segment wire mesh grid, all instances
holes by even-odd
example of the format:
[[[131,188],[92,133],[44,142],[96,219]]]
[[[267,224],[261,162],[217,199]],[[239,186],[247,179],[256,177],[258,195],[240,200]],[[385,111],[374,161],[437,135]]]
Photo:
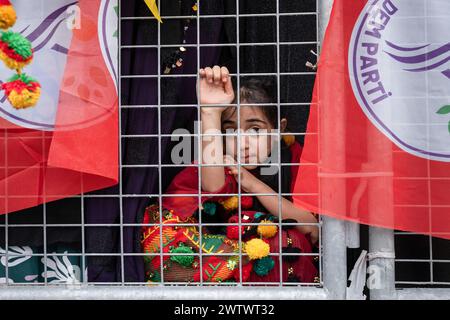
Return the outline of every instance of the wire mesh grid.
[[[79,203],[80,221],[64,224],[57,224],[47,221],[47,212],[52,203],[42,205],[42,221],[27,224],[10,222],[6,214],[5,219],[5,248],[2,253],[2,261],[5,266],[4,282],[6,286],[25,285],[33,286],[71,284],[90,284],[88,276],[88,260],[94,257],[113,257],[119,260],[120,278],[112,282],[95,282],[96,285],[145,285],[149,283],[126,280],[125,259],[129,257],[142,257],[151,255],[137,252],[128,252],[124,247],[124,229],[153,225],[126,221],[121,213],[118,223],[86,223],[85,218],[86,199],[113,199],[117,202],[122,213],[126,199],[140,198],[161,200],[174,195],[163,194],[165,181],[163,172],[165,168],[176,168],[180,169],[191,166],[200,168],[209,164],[182,164],[164,163],[162,153],[167,151],[162,148],[163,141],[174,138],[194,138],[200,153],[202,148],[199,137],[208,135],[200,134],[200,124],[196,122],[197,132],[178,133],[164,132],[162,125],[165,110],[196,110],[197,120],[201,118],[199,103],[167,103],[162,92],[168,85],[163,85],[163,81],[182,78],[197,78],[197,73],[179,74],[167,74],[161,71],[163,50],[172,50],[182,47],[196,52],[195,61],[197,67],[202,67],[201,61],[202,48],[217,47],[229,47],[236,50],[236,70],[231,74],[238,87],[242,78],[252,76],[276,78],[277,103],[271,104],[277,107],[277,119],[279,124],[281,116],[280,112],[282,107],[306,108],[310,104],[306,99],[302,101],[283,101],[282,90],[291,77],[312,77],[315,73],[305,70],[292,72],[282,70],[281,51],[288,46],[302,46],[313,47],[319,53],[318,1],[308,1],[310,10],[289,12],[285,7],[286,1],[274,1],[274,12],[246,13],[237,0],[232,0],[235,4],[235,14],[203,14],[201,3],[195,15],[186,16],[164,15],[164,4],[158,1],[164,21],[189,19],[196,22],[196,43],[171,43],[162,39],[165,32],[150,14],[143,16],[123,16],[120,9],[128,2],[122,1],[119,7],[119,18],[120,24],[144,21],[157,35],[155,44],[124,43],[119,27],[119,72],[121,81],[144,81],[151,78],[157,81],[157,103],[127,104],[121,95],[119,98],[121,111],[133,109],[137,110],[157,109],[157,119],[148,120],[157,122],[157,132],[130,134],[123,130],[123,119],[119,120],[120,132],[120,183],[118,187],[118,194],[104,194],[100,191],[70,197]],[[420,255],[399,254],[397,249],[395,285],[399,288],[423,286],[446,287],[450,284],[450,279],[444,275],[449,266],[450,258],[446,250],[437,252],[433,248],[439,240],[431,237],[399,232],[395,232],[396,245],[408,238],[420,238],[417,243],[424,249]],[[57,228],[79,228],[81,236],[81,244],[75,251],[55,253],[48,245],[42,246],[42,251],[29,253],[26,247],[8,245],[9,234],[19,228],[42,228],[43,244],[47,243],[47,231]],[[241,72],[240,50],[247,47],[268,48],[275,48],[276,62],[276,70],[269,72]],[[270,18],[275,20],[276,30],[276,40],[263,42],[240,42],[240,23],[247,18]],[[123,74],[120,67],[122,53],[128,50],[156,50],[157,58],[155,72],[148,74]],[[208,19],[227,19],[235,22],[235,43],[202,43],[202,22]],[[123,183],[129,170],[138,169],[151,168],[157,171],[158,193],[136,193],[127,191]],[[86,231],[90,228],[108,228],[118,230],[119,238],[119,249],[115,252],[91,252],[86,245]],[[135,164],[127,163],[124,159],[122,142],[132,139],[143,139],[148,144],[153,144],[158,154],[158,163]],[[312,19],[316,34],[315,39],[302,41],[284,41],[280,35],[280,20],[289,18]],[[10,283],[10,266],[25,257],[38,257],[43,259],[44,268],[39,276],[42,281],[36,281],[39,275],[33,275],[24,283]],[[323,287],[322,232],[319,232],[319,252],[312,254],[298,254],[302,256],[312,255],[319,259],[319,282],[305,283],[292,282],[288,285],[299,285]],[[79,270],[66,269],[58,280],[48,275],[57,274],[58,266],[65,263],[68,258],[78,259]],[[278,254],[270,254],[280,262],[280,280],[276,282],[244,282],[245,285],[282,286],[282,255]],[[186,285],[186,282],[174,282],[164,281],[164,268],[162,262],[160,266],[161,280],[154,285]],[[281,175],[278,175],[278,211],[282,212],[281,197],[292,196],[292,193],[282,193],[281,188]],[[200,236],[206,226],[224,226],[224,224],[204,223],[200,214],[197,225]],[[242,279],[242,238],[239,234],[239,279]],[[200,273],[200,281],[187,283],[191,285],[209,286],[218,284],[205,281],[203,273]],[[408,279],[403,276],[405,270],[419,270],[418,273],[427,275],[417,279],[416,272]],[[281,168],[292,164],[282,162],[278,151],[278,158],[275,164],[281,173]],[[198,256],[201,266],[204,258],[209,256],[201,251],[190,255]],[[201,207],[202,193],[176,196],[196,196]],[[254,225],[242,221],[240,214],[237,227]],[[239,192],[232,194],[224,194],[221,196],[236,196],[241,200],[243,193]],[[303,130],[290,133],[302,137],[307,133]],[[163,228],[160,228],[159,243],[163,246]],[[162,225],[162,208],[159,207],[159,226]],[[242,281],[234,284],[224,283],[219,285],[243,285]],[[157,254],[162,261],[166,254],[161,252]],[[229,135],[238,137],[247,135],[239,133]],[[275,135],[279,139],[284,135],[278,131]],[[238,99],[237,106],[247,106]],[[201,182],[201,170],[198,170],[198,181]],[[282,230],[281,218],[278,223],[278,229]],[[238,171],[242,165],[238,156]],[[323,223],[320,219],[317,226],[322,227]],[[240,116],[238,112],[237,120],[239,128]],[[202,235],[198,239],[202,248]],[[243,209],[239,200],[239,212]],[[4,139],[8,138],[8,134],[5,130]],[[41,138],[48,139],[44,132]],[[5,161],[9,157],[5,151]],[[120,96],[122,85],[119,85]],[[258,194],[268,196],[274,194]],[[440,275],[436,277],[436,269]]]
[[[235,47],[238,53],[236,57],[237,72],[230,75],[235,78],[238,89],[240,85],[241,76],[255,75],[250,73],[244,74],[240,72],[239,50],[241,45],[239,35],[239,26],[240,20],[243,16],[239,12],[239,4],[236,0],[236,14],[232,15],[218,15],[202,16],[201,3],[196,12],[196,35],[197,37],[195,45],[188,45],[185,42],[173,45],[168,45],[167,47],[183,47],[185,51],[191,47],[196,48],[197,66],[205,67],[201,65],[201,48],[209,46],[224,46],[223,43],[209,44],[203,44],[201,40],[201,30],[202,26],[199,22],[201,17],[219,19],[230,18],[235,19],[236,39],[236,43],[226,44]],[[162,137],[174,137],[173,134],[166,135],[161,132],[161,112],[162,108],[169,108],[178,107],[178,105],[164,105],[159,94],[158,97],[158,131],[156,135],[127,135],[126,138],[147,137],[154,137],[158,138],[158,153],[159,157],[157,165],[152,165],[158,168],[158,180],[160,193],[156,196],[161,204],[163,196],[162,192],[163,188],[161,169],[172,164],[162,165],[161,153]],[[207,255],[200,249],[204,247],[203,238],[204,227],[227,225],[217,223],[213,224],[203,223],[201,213],[198,218],[198,225],[199,234],[198,238],[199,246],[199,253],[194,254],[199,258],[200,269],[204,266],[203,260]],[[135,75],[127,75],[123,76],[124,79],[137,78],[157,78],[158,84],[158,91],[161,92],[161,79],[167,77],[196,77],[198,74],[185,74],[167,75],[161,74],[161,69],[159,68],[157,74]],[[279,24],[279,3],[276,1],[276,11],[272,14],[253,14],[245,15],[246,17],[273,16],[277,19],[277,32],[276,42],[270,43],[260,43],[257,45],[276,45],[278,58],[280,45],[278,28]],[[161,50],[167,46],[161,42],[161,25],[158,24],[157,33],[158,66],[161,66]],[[239,233],[239,248],[238,252],[239,270],[239,280],[242,279],[242,263],[243,259],[242,240],[242,235]],[[196,134],[187,134],[183,137],[196,138],[198,151],[201,156],[202,153],[202,138],[208,134],[198,133]],[[198,181],[199,181],[197,198],[198,202],[198,207],[202,208],[202,197],[203,197],[201,184],[202,178],[202,170],[198,170]],[[239,154],[240,150],[240,136],[245,134],[238,133],[230,134],[237,137],[238,160],[237,167],[239,172],[238,176],[240,180],[241,163]],[[242,212],[241,203],[242,192],[239,189],[236,194],[215,194],[218,196],[238,196],[238,212]],[[172,282],[164,281],[164,273],[165,265],[161,262],[160,265],[160,274],[161,278],[159,283],[170,284],[177,284],[177,282]],[[257,76],[276,76],[278,80],[281,74],[279,63],[277,63],[277,73],[258,73]],[[280,279],[278,285],[282,284],[283,263],[281,254],[275,254],[275,259],[279,259],[280,263]],[[278,175],[280,191],[278,189],[278,209],[281,213],[281,175]],[[210,284],[205,281],[203,271],[200,271],[200,281],[188,283],[203,285]],[[240,214],[237,224],[238,228],[251,226],[252,224],[242,223],[242,217]],[[132,48],[152,48],[152,45],[139,45],[137,46],[129,45],[123,48],[129,49]],[[163,209],[161,205],[159,208],[159,226],[163,225]],[[195,106],[197,111],[197,119],[201,119],[201,107],[198,100]],[[159,227],[160,237],[160,247],[164,247],[163,234],[163,228]],[[278,100],[276,105],[280,105],[280,92],[279,81],[277,81],[277,94]],[[273,281],[269,283],[259,282],[255,283],[247,282],[244,284],[269,285],[274,285]],[[236,90],[237,96],[237,107],[241,106],[239,95],[239,90]],[[301,72],[297,73],[285,73],[295,75],[310,74],[314,74],[307,72]],[[240,114],[238,111],[237,116],[237,127],[240,128]],[[182,16],[164,17],[169,19],[188,18]],[[192,165],[201,168],[209,165],[200,163]],[[141,19],[144,17],[126,17],[125,20]],[[165,254],[160,251],[160,262],[164,260]],[[277,118],[279,124],[280,116],[280,108],[277,108]],[[278,170],[280,171],[282,164],[278,156]],[[197,132],[201,132],[200,123],[199,121],[196,128]],[[279,248],[282,247],[281,240],[281,233],[279,233]],[[185,197],[190,195],[177,194],[176,196]],[[214,252],[213,256],[220,256],[222,255]],[[200,95],[199,88],[197,88],[197,96]],[[278,223],[279,230],[281,230],[281,222]],[[256,196],[256,194],[247,194],[245,195]],[[186,105],[183,107],[191,107],[192,105]],[[249,42],[247,45],[256,45]],[[316,42],[311,42],[310,44],[316,44]],[[304,13],[299,13],[299,15],[304,15]],[[177,224],[177,226],[182,226],[182,224]],[[310,284],[317,285],[317,283],[311,283]],[[128,107],[137,107],[135,106],[125,106]],[[146,106],[137,106],[139,108]],[[278,132],[278,138],[281,138]],[[302,42],[299,44],[306,44]]]
[[[165,79],[196,78],[198,73],[167,74],[162,72],[162,50],[171,50],[182,47],[196,52],[194,61],[187,61],[201,67],[202,48],[212,47],[232,47],[237,51],[236,60],[236,69],[231,75],[238,87],[242,77],[256,76],[276,78],[276,103],[268,104],[277,107],[277,122],[280,123],[280,107],[306,108],[310,104],[307,100],[291,102],[282,102],[280,78],[296,76],[314,76],[315,72],[306,71],[282,72],[280,64],[280,50],[287,46],[306,45],[317,52],[317,10],[316,1],[305,1],[308,12],[290,10],[285,1],[273,1],[273,11],[268,13],[260,12],[250,13],[240,12],[241,6],[238,1],[227,1],[235,5],[235,14],[202,14],[202,4],[197,2],[198,8],[194,15],[172,16],[164,14],[164,2],[158,2],[164,22],[189,19],[195,27],[196,39],[193,43],[164,43],[162,27],[149,12],[147,16],[123,16],[121,8],[132,3],[119,0],[119,80],[119,92],[120,110],[135,109],[156,109],[157,118],[148,120],[157,122],[157,132],[145,134],[126,134],[123,129],[122,111],[119,115],[120,146],[119,151],[120,164],[118,194],[111,194],[100,191],[77,195],[69,198],[77,202],[77,207],[80,211],[80,220],[72,223],[53,223],[47,219],[50,204],[43,202],[42,208],[42,221],[26,223],[16,223],[5,216],[5,250],[1,253],[5,268],[4,280],[6,286],[25,285],[33,286],[71,284],[89,284],[89,258],[114,257],[119,261],[120,277],[115,282],[94,282],[98,285],[142,285],[148,283],[127,280],[125,259],[129,257],[148,257],[153,255],[140,252],[129,252],[124,247],[124,229],[131,228],[150,227],[154,224],[144,224],[140,221],[133,222],[125,221],[123,214],[119,215],[119,220],[115,223],[89,223],[85,221],[86,199],[114,199],[119,205],[120,213],[124,211],[124,200],[137,198],[156,199],[161,204],[163,197],[177,196],[181,197],[190,195],[164,195],[163,169],[168,168],[182,169],[191,166],[200,168],[209,164],[174,164],[163,162],[162,153],[171,151],[162,149],[163,139],[184,138],[195,139],[201,155],[202,149],[200,136],[208,136],[200,133],[200,123],[196,122],[197,132],[184,134],[164,133],[161,124],[165,110],[177,110],[195,108],[199,120],[201,108],[199,102],[188,104],[168,104],[163,101],[164,89],[162,83]],[[272,72],[240,72],[240,49],[252,46],[274,49],[276,70]],[[137,80],[154,79],[157,83],[157,104],[127,104],[121,94],[122,81]],[[153,50],[157,51],[156,72],[148,74],[123,74],[121,68],[121,56],[125,50]],[[255,19],[273,19],[276,28],[274,41],[253,43],[252,42],[240,43],[240,21],[250,18]],[[204,43],[201,38],[203,19],[232,19],[235,25],[235,42]],[[149,168],[157,171],[158,193],[132,193],[124,188],[124,182],[127,178],[126,170]],[[310,19],[315,32],[314,41],[281,41],[280,36],[280,20],[286,18]],[[128,139],[143,139],[146,143],[154,145],[154,149],[158,154],[158,163],[140,164],[126,164],[123,143]],[[86,243],[86,234],[89,228],[110,228],[118,231],[118,250],[111,252],[92,252]],[[142,20],[157,32],[156,42],[151,44],[125,44],[121,33],[122,23],[134,23]],[[80,233],[80,244],[74,251],[59,251],[47,244],[48,232],[58,229],[78,229]],[[8,243],[11,233],[21,228],[41,229],[43,246],[40,251],[35,251],[25,246],[15,246]],[[12,282],[11,267],[22,259],[28,259],[32,257],[42,259],[43,267],[39,274],[28,275],[28,279],[19,283]],[[282,239],[279,231],[279,252],[269,255],[279,261],[279,279],[275,282],[245,282],[245,285],[263,285],[278,286],[283,285],[283,256],[311,256],[319,260],[322,254],[319,237],[318,253],[294,253],[281,255]],[[282,212],[281,198],[294,195],[280,191],[282,175],[278,174],[278,190],[273,194],[244,194],[248,196],[275,196],[278,200],[278,212]],[[201,213],[197,224],[199,235],[199,248],[203,247],[203,238],[202,234],[207,227],[228,225],[224,223],[204,223]],[[240,234],[237,255],[239,263],[239,278],[242,279],[243,241]],[[282,167],[294,165],[289,163],[282,163],[279,148],[277,158],[273,164],[281,174]],[[186,282],[170,282],[164,280],[164,265],[160,263],[161,277],[159,284],[169,285],[186,284]],[[200,250],[192,254],[169,254],[194,256],[198,257],[201,267],[203,259],[209,255]],[[200,280],[189,284],[204,286],[214,284],[206,281],[203,272],[200,272]],[[257,223],[245,223],[240,215],[236,224],[239,228],[255,226]],[[318,280],[310,283],[291,282],[290,285],[322,286],[322,282]],[[233,194],[216,194],[216,196],[237,196],[239,201],[243,195],[240,190]],[[163,228],[159,227],[160,248],[164,247]],[[199,193],[195,195],[201,208],[203,195],[199,184]],[[290,226],[283,223],[281,217],[277,223],[278,231]],[[162,207],[158,207],[160,211],[158,227],[163,225]],[[229,135],[237,137],[239,151],[240,135],[248,135],[238,132]],[[281,140],[283,134],[279,132],[268,134]],[[167,254],[161,251],[155,254],[163,261]],[[319,270],[319,280],[322,272],[322,262],[318,260]],[[238,97],[236,106],[246,107],[239,102],[239,90],[236,90]],[[289,133],[298,136],[306,135],[303,131]],[[43,132],[41,139],[52,139]],[[239,128],[241,114],[237,113],[237,122]],[[198,180],[201,181],[201,170],[198,170]],[[237,168],[241,170],[239,154]],[[70,259],[75,259],[77,263],[72,265]],[[215,257],[227,254],[214,253]],[[242,280],[233,285],[243,285]],[[240,201],[238,211],[242,211]],[[177,227],[187,226],[178,223]],[[165,223],[165,227],[174,226]],[[234,283],[222,283],[230,286]],[[7,139],[8,135],[6,130],[4,134]],[[5,151],[5,159],[9,158]],[[292,226],[304,225],[300,223]]]

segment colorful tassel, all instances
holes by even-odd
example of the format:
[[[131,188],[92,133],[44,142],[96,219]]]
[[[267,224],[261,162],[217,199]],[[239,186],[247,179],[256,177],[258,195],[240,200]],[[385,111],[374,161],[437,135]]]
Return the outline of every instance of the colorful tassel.
[[[295,144],[295,136],[291,135],[283,135],[282,138],[284,142],[287,146],[291,146],[294,142]]]
[[[8,100],[14,108],[18,109],[22,109],[34,106],[40,98],[41,88],[40,84],[33,78],[29,77],[25,74],[21,74],[19,75],[15,75],[6,82],[1,85],[1,89],[4,90]]]
[[[216,213],[216,204],[213,202],[206,202],[204,203],[203,204],[203,210],[206,214],[210,216],[214,216]]]
[[[220,202],[226,211],[232,211],[238,209],[238,207],[239,201],[238,203],[239,197],[237,196],[232,196],[225,200]],[[250,209],[253,205],[253,198],[250,196],[241,196],[241,208],[244,209]]]
[[[246,209],[250,209],[253,205],[253,197],[251,196],[241,196],[241,208]]]
[[[15,70],[21,70],[27,65],[31,63],[33,58],[33,51],[32,46],[29,40],[28,40],[19,33],[17,33],[10,31],[6,31],[1,34],[0,41],[0,58],[5,64],[9,68]]]
[[[275,265],[275,261],[270,257],[269,256],[258,260],[256,260],[253,266],[253,269],[257,275],[261,276],[265,276],[266,275],[273,269]]]
[[[251,239],[245,243],[245,247],[244,248],[250,260],[254,260],[263,258],[269,255],[270,251],[270,247],[269,244],[260,239]]]
[[[226,229],[226,234],[227,238],[235,240],[239,239],[239,226],[227,226]],[[228,221],[230,223],[237,223],[239,222],[239,218],[237,215],[233,215],[235,216],[230,217]],[[241,226],[241,234],[243,235],[245,230],[245,226]]]
[[[185,267],[187,267],[191,266],[194,261],[194,255],[177,255],[175,256],[171,256],[170,259],[175,262]],[[170,253],[194,253],[192,249],[190,247],[186,246],[182,243],[181,242],[179,246],[175,248],[171,248]]]
[[[226,230],[226,234],[227,238],[237,240],[239,239],[239,226],[227,226]],[[244,228],[245,227],[241,226],[241,234],[244,234]]]
[[[247,282],[250,277],[253,266],[253,265],[251,262],[244,265],[242,265],[242,282]],[[236,282],[240,282],[240,268],[236,267],[233,272],[233,276],[234,276]]]
[[[276,225],[274,224],[269,220],[263,220],[259,223],[263,224],[267,224],[265,225],[258,225],[257,230],[258,234],[262,237],[266,238],[270,238],[274,237],[277,233],[278,229]]]
[[[17,19],[16,12],[14,8],[9,0],[0,0],[0,29],[6,30],[7,29],[13,27]]]
[[[221,202],[221,203],[225,210],[230,211],[234,210],[238,208],[238,197],[236,196],[232,196],[225,200]]]

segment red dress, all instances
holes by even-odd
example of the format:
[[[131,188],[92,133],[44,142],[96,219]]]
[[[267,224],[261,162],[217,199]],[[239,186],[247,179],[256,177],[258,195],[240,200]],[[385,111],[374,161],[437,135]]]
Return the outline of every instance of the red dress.
[[[173,222],[196,223],[195,215],[199,209],[198,190],[199,184],[197,167],[187,167],[178,174],[171,183],[162,199],[162,208]],[[288,256],[287,253],[302,253],[307,254],[312,252],[311,244],[307,237],[296,229],[283,226],[281,234],[283,282],[307,282],[312,283],[317,275],[317,270],[313,262],[313,257],[305,255],[301,256],[295,255]],[[254,235],[245,239],[261,238],[270,246],[270,258],[250,260],[246,257],[242,260],[243,272],[243,282],[280,282],[280,239],[278,231],[275,236],[264,238],[254,232]],[[224,211],[221,205],[230,198],[227,194],[237,194],[238,186],[234,177],[225,171],[225,182],[221,189],[213,193],[202,192],[200,202],[202,203],[201,214],[205,214],[203,210],[209,204],[222,209],[222,223],[233,222],[238,223],[237,210],[229,211]],[[231,269],[240,263],[230,263],[228,257],[220,256],[206,256],[202,262],[211,266],[203,275],[204,281],[228,281],[239,280],[239,268]],[[164,261],[164,269],[169,275],[164,279],[174,281],[199,281],[199,270],[193,270],[199,267],[197,258],[185,261],[175,260],[176,264],[167,256]],[[173,251],[165,248],[165,252],[183,252],[199,252],[194,250],[190,251],[186,247],[198,242],[192,240],[187,231],[183,227],[172,229],[166,227],[163,242],[175,238],[171,243],[175,245],[180,244],[184,247],[180,249],[164,243],[164,247],[171,247]],[[142,241],[144,253],[157,253],[159,249],[159,227],[144,227],[142,231],[143,236]],[[238,252],[239,244],[237,239],[230,238],[227,227],[227,234],[215,237],[213,242],[222,239],[223,243],[217,244],[211,252],[234,253]],[[263,212],[259,213],[245,208],[244,201],[251,197],[241,196],[242,223],[260,222],[263,216],[265,221],[273,220],[274,216]],[[153,281],[160,281],[160,277],[155,277],[159,270],[160,258],[156,257],[150,261],[146,258],[146,270],[147,278],[152,281],[149,275],[153,276]],[[159,208],[151,205],[144,216],[144,223],[159,223],[159,214],[155,215]],[[291,163],[299,163],[302,148],[297,142],[290,146],[291,158]],[[297,174],[298,166],[291,166],[291,192]],[[206,234],[202,237],[204,245],[210,243],[210,236]],[[169,197],[175,194],[183,194],[187,196]],[[198,229],[191,227],[191,231],[198,234]],[[216,277],[210,276],[214,272],[221,275]],[[274,225],[279,226],[276,219]],[[251,229],[247,226],[243,231]],[[258,227],[252,227],[255,232]],[[153,233],[154,237],[148,236]]]

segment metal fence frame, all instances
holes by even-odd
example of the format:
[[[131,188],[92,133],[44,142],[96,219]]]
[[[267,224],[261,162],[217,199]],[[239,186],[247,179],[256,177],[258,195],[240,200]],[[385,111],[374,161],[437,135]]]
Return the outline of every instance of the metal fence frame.
[[[236,286],[176,286],[138,286],[121,282],[116,286],[105,286],[94,284],[81,283],[77,285],[52,285],[45,283],[45,286],[23,286],[19,285],[0,287],[0,300],[17,299],[64,299],[87,300],[110,299],[179,299],[188,300],[203,299],[229,299],[252,300],[287,299],[303,300],[312,299],[345,299],[347,287],[347,248],[359,248],[359,225],[324,216],[321,222],[322,236],[321,240],[322,273],[321,286],[260,287]],[[370,290],[370,299],[435,299],[450,298],[450,289],[431,289],[421,288],[395,289],[395,259],[381,256],[369,261],[370,265],[381,267],[382,272],[381,287]],[[369,232],[370,253],[377,253],[381,252],[394,253],[394,234],[392,230],[370,227]],[[319,49],[331,11],[333,0],[317,0],[318,42]],[[123,221],[121,216],[120,226],[121,232],[120,240],[123,241]],[[121,255],[122,273],[123,280],[123,264],[124,252],[122,247]],[[119,25],[119,54],[121,49],[120,24]],[[239,11],[236,15],[237,25],[239,31]],[[160,39],[158,35],[158,53],[160,53]],[[276,17],[279,19],[278,0]],[[279,51],[279,31],[278,33],[277,47]],[[238,0],[236,0],[236,10],[239,10]],[[120,71],[120,53],[119,56],[119,73],[122,77]],[[158,65],[160,65],[160,54],[158,54]],[[161,148],[159,143],[159,155],[161,155]],[[120,83],[119,85],[119,102],[120,100]],[[123,197],[121,189],[119,197]],[[161,137],[160,127],[158,137]],[[197,55],[199,64],[199,50]],[[119,13],[119,22],[122,19]],[[122,139],[122,130],[119,131]],[[158,107],[159,117],[161,112]],[[239,51],[239,39],[237,46]],[[280,72],[278,67],[277,76]],[[158,34],[160,28],[158,23]],[[83,257],[83,267],[85,262]]]

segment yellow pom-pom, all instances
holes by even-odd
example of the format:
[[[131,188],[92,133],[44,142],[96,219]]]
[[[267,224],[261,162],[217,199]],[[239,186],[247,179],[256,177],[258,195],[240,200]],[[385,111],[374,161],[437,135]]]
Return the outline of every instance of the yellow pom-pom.
[[[237,196],[233,196],[221,202],[221,203],[225,210],[230,211],[231,211],[238,208],[238,198]]]
[[[24,67],[32,62],[32,59],[30,59],[26,61],[18,61],[7,56],[8,55],[1,50],[0,51],[0,60],[2,60],[8,68],[12,69],[13,70],[22,70]]]
[[[269,220],[263,220],[262,219],[261,224],[271,224],[269,225],[259,225],[257,228],[257,233],[261,236],[265,238],[269,238],[274,237],[277,233],[278,229],[276,225],[272,222]]]
[[[11,5],[1,5],[0,8],[0,28],[5,30],[11,28],[15,23],[17,19],[16,12],[13,6]]]
[[[267,243],[260,239],[251,239],[245,243],[245,245],[244,249],[248,256],[250,260],[254,260],[263,258],[269,255],[270,253],[270,247]]]
[[[295,141],[295,136],[291,135],[283,135],[282,138],[285,143],[287,146],[291,146]]]
[[[26,89],[19,93],[15,90],[11,91],[11,92],[7,97],[12,106],[17,109],[23,109],[31,107],[36,105],[40,97],[41,92],[40,88],[36,88],[35,92],[27,90]]]

